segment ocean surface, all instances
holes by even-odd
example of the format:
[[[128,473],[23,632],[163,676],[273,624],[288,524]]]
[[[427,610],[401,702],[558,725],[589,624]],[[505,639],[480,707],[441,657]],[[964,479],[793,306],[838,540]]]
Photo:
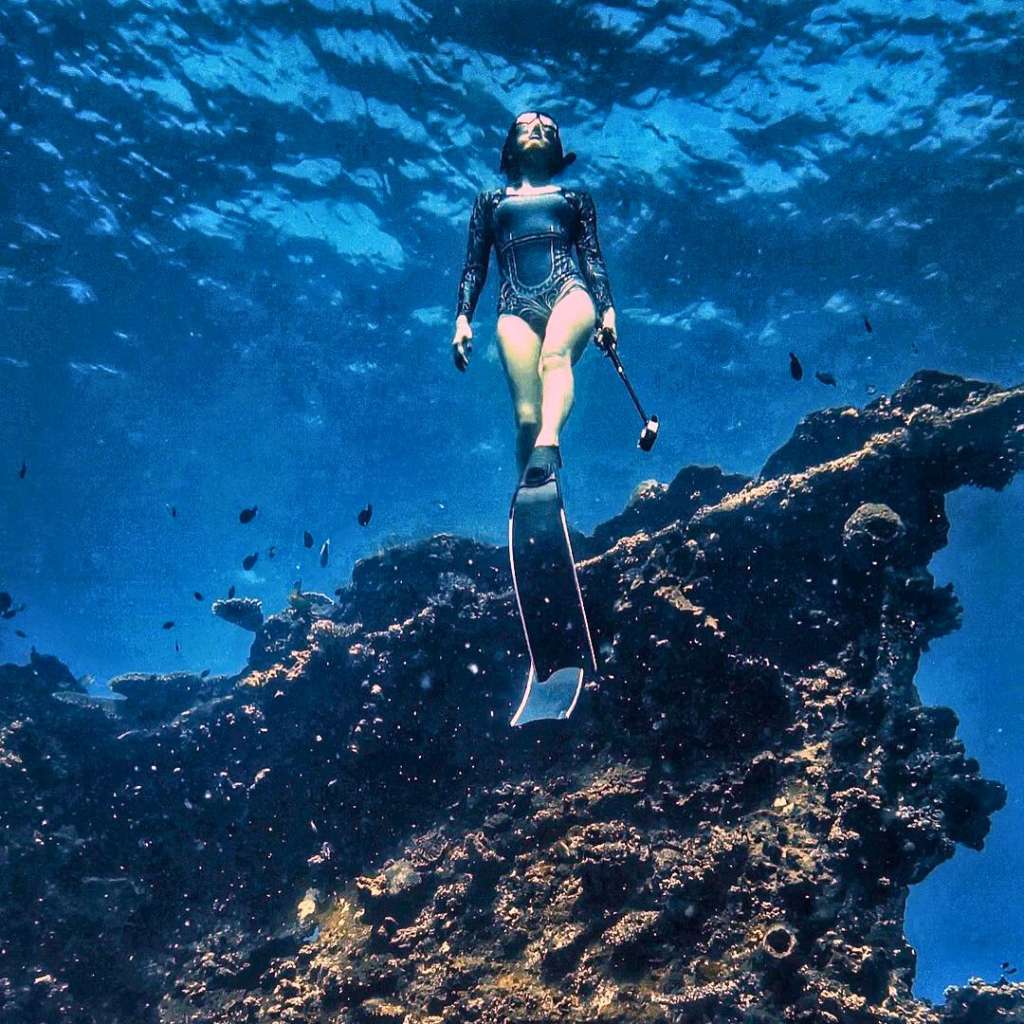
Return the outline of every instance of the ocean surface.
[[[593,346],[577,367],[577,404],[562,440],[569,515],[584,532],[621,509],[637,483],[698,462],[753,475],[807,412],[834,405],[862,405],[926,367],[1011,385],[1024,380],[1024,9],[1019,0],[945,0],[532,2],[128,0],[3,0],[0,22],[0,584],[24,610],[0,624],[0,660],[24,662],[32,645],[102,683],[120,671],[239,670],[251,637],[210,615],[209,601],[233,587],[276,611],[295,585],[332,593],[359,559],[388,544],[448,530],[501,544],[515,475],[512,408],[493,340],[496,267],[477,308],[473,364],[459,375],[448,352],[470,207],[478,189],[498,186],[498,151],[513,115],[537,107],[553,112],[577,161],[562,180],[592,191],[619,319],[620,352],[640,396],[664,426],[651,454],[636,450],[638,420],[609,364]],[[918,995],[940,1001],[944,985],[998,977],[1004,960],[1024,969],[1022,636],[1024,485],[999,493],[972,491],[950,496],[951,541],[932,567],[940,583],[952,579],[964,605],[963,631],[937,642],[921,663],[921,697],[956,709],[967,751],[1010,790],[982,854],[963,849],[911,893],[906,932],[919,951]],[[806,369],[799,383],[788,372],[791,351]]]

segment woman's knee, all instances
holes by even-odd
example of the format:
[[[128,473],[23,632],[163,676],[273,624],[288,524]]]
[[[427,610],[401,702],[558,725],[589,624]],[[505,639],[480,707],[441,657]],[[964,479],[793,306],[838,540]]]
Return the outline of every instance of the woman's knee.
[[[540,375],[553,371],[570,368],[572,364],[570,352],[559,349],[555,349],[548,351],[542,351],[539,362],[538,370]]]
[[[517,401],[514,405],[515,418],[517,427],[521,429],[526,428],[531,428],[539,425],[541,411],[538,403],[530,401]]]

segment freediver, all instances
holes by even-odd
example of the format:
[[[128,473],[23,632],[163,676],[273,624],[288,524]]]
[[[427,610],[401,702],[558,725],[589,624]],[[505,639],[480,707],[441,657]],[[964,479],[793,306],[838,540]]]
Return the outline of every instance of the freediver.
[[[592,338],[604,350],[617,344],[616,319],[606,267],[599,246],[595,205],[588,191],[561,187],[551,181],[577,159],[573,152],[564,153],[557,122],[544,111],[527,111],[518,115],[509,129],[500,156],[499,171],[505,175],[506,186],[478,192],[472,209],[465,262],[458,289],[455,332],[451,343],[456,367],[465,372],[472,347],[473,332],[470,322],[487,275],[490,250],[494,246],[500,275],[496,330],[499,352],[508,380],[517,432],[516,449],[518,473],[526,484],[543,481],[561,464],[559,436],[574,403],[573,367]],[[572,261],[572,246],[576,246],[578,266]]]

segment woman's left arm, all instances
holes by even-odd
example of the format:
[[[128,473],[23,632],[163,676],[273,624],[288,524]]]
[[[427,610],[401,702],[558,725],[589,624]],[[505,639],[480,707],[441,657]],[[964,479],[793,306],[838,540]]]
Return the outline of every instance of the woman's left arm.
[[[580,191],[580,221],[577,246],[580,268],[586,280],[594,300],[599,322],[615,331],[615,313],[607,269],[601,251],[598,237],[596,209],[591,195],[586,191]]]

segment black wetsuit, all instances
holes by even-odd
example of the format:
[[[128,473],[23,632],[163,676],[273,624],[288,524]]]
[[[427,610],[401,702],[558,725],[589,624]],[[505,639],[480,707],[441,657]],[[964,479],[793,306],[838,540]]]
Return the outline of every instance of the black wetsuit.
[[[594,203],[588,191],[560,188],[556,191],[510,196],[504,188],[482,191],[477,195],[471,214],[466,258],[458,290],[457,313],[471,318],[487,276],[490,248],[495,247],[500,275],[497,312],[521,316],[542,338],[550,312],[557,300],[574,288],[582,288],[592,295],[598,318],[613,304],[606,267],[599,246]],[[572,246],[576,245],[579,267],[572,260]]]

